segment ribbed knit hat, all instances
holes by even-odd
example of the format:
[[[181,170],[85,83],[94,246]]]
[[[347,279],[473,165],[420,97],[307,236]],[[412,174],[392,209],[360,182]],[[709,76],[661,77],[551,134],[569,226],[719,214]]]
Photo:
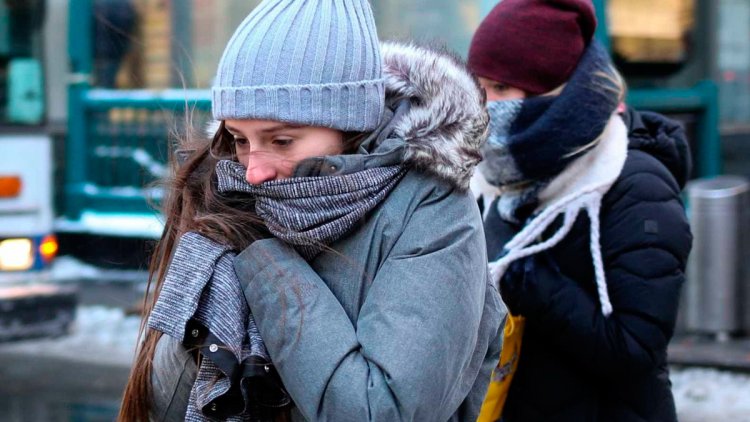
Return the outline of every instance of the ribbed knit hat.
[[[214,119],[258,119],[282,121],[312,126],[327,127],[344,131],[368,131],[377,128],[383,113],[385,96],[378,39],[373,15],[367,0],[265,0],[241,23],[228,43],[221,59],[212,91],[212,110]]]
[[[553,90],[561,85],[569,78],[593,36],[596,26],[596,16],[591,0],[502,0],[481,23],[472,39],[468,59],[469,69],[479,76],[494,80],[534,95],[542,94]]]

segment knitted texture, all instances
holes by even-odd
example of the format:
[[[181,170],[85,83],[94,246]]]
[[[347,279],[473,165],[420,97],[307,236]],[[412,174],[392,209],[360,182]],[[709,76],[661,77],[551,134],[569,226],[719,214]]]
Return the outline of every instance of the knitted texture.
[[[378,39],[373,16],[367,0],[265,0],[239,26],[228,43],[221,59],[212,91],[212,111],[215,119],[263,119],[290,122],[304,125],[327,127],[344,131],[369,131],[377,127],[383,113],[385,96]]]
[[[601,200],[620,174],[625,160],[627,147],[627,133],[621,119],[613,115],[619,102],[620,89],[613,78],[609,78],[611,63],[605,48],[593,41],[586,50],[572,75],[559,95],[534,97],[522,100],[496,101],[488,104],[490,116],[490,135],[483,149],[485,159],[478,167],[487,181],[503,191],[497,203],[497,210],[502,219],[518,224],[524,223],[524,227],[505,247],[505,254],[490,266],[497,283],[509,265],[514,261],[553,247],[567,235],[580,212],[585,209],[591,220],[591,251],[602,312],[607,316],[613,311],[608,296],[599,238],[599,215]],[[562,226],[546,240],[538,242],[542,235],[561,215],[563,219]]]
[[[259,362],[272,367],[267,351],[245,300],[241,285],[235,274],[232,262],[235,255],[227,246],[219,244],[199,234],[190,232],[181,237],[169,266],[168,272],[157,301],[148,321],[149,327],[177,339],[187,347],[195,347],[201,350],[203,357],[196,380],[191,390],[186,417],[188,421],[208,421],[210,417],[220,416],[228,421],[272,420],[271,409],[289,402],[289,398],[283,390],[279,391],[280,402],[270,403],[265,409],[252,397],[262,393],[265,398],[269,395],[268,391],[251,391],[252,387],[262,385],[265,390],[269,389],[273,382],[258,381],[258,377],[274,376],[267,371],[257,368]],[[215,405],[226,397],[233,396],[233,391],[241,391],[243,400],[233,402],[233,410]]]
[[[596,27],[595,11],[591,0],[502,0],[481,23],[471,41],[468,58],[469,68],[478,75],[522,90],[529,94],[537,95],[552,91],[568,79],[593,35]]]
[[[245,179],[245,168],[238,162],[223,160],[216,164],[219,192],[243,192],[256,196],[256,211],[273,235],[294,246],[305,259],[312,259],[326,246],[350,231],[358,221],[381,202],[396,185],[406,172],[404,166],[396,165],[369,169],[347,174],[316,177],[300,177],[267,182],[257,185],[251,185]]]
[[[602,198],[609,190],[621,173],[626,159],[628,141],[626,127],[619,116],[613,116],[600,142],[587,154],[575,162],[539,192],[542,202],[540,211],[527,221],[522,230],[513,237],[504,247],[504,254],[496,261],[490,263],[490,271],[494,283],[498,283],[511,263],[517,260],[552,248],[565,238],[570,231],[580,212],[586,210],[590,220],[590,250],[601,308],[604,315],[609,316],[613,311],[607,290],[605,269],[601,253],[600,236],[600,211]],[[554,224],[562,215],[562,223],[555,233],[540,242],[546,230]],[[501,210],[503,203],[498,201],[499,215],[508,214],[506,210]]]
[[[559,95],[533,97],[521,100],[493,101],[488,104],[490,118],[489,137],[482,150],[484,159],[479,165],[479,169],[490,184],[504,189],[524,186],[523,190],[504,195],[503,202],[513,201],[503,209],[523,214],[535,207],[534,203],[539,190],[566,167],[592,149],[618,104],[620,88],[610,79],[604,76],[611,74],[611,63],[607,52],[598,42],[592,42],[566,86]],[[504,218],[517,222],[516,216],[505,213]]]

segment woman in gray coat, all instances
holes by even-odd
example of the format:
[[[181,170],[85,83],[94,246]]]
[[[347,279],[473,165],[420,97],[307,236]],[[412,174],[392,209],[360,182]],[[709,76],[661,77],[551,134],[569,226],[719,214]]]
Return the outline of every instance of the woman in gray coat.
[[[497,291],[489,284],[481,218],[468,188],[488,123],[481,89],[456,56],[412,45],[378,44],[372,14],[366,0],[301,2],[265,1],[239,26],[222,57],[213,91],[213,116],[221,122],[210,147],[197,148],[178,175],[177,213],[167,226],[171,247],[162,252],[159,294],[150,315],[144,348],[154,357],[152,370],[132,378],[130,394],[126,399],[146,393],[153,420],[189,419],[266,420],[280,419],[266,408],[290,404],[293,420],[475,420],[500,350],[498,331],[504,310]],[[247,208],[259,219],[238,242],[226,226],[204,224],[215,200]],[[205,182],[191,185],[191,173]],[[184,206],[198,210],[184,216]],[[208,185],[208,200],[199,194]]]

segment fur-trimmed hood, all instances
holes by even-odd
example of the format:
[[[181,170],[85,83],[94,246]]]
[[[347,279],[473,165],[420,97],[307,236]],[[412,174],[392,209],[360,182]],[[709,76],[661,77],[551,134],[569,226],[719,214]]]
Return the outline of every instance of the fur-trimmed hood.
[[[462,189],[468,189],[470,180],[476,166],[481,160],[481,147],[484,142],[489,118],[485,109],[485,95],[477,81],[468,70],[463,60],[445,49],[403,43],[385,42],[380,45],[385,80],[387,104],[392,104],[401,99],[408,98],[411,104],[409,111],[395,124],[394,134],[406,141],[405,162],[421,170],[432,174]]]

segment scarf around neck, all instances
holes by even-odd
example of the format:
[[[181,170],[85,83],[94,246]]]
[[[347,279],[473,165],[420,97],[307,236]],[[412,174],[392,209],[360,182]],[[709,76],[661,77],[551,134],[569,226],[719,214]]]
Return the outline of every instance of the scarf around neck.
[[[602,77],[611,73],[611,64],[607,51],[595,40],[588,47],[571,77],[559,95],[539,96],[518,100],[496,101],[488,103],[490,118],[489,137],[483,148],[484,161],[478,166],[485,180],[503,191],[501,215],[507,220],[519,223],[537,206],[538,194],[549,182],[571,163],[593,148],[619,103],[619,88],[610,78]]]
[[[305,259],[311,260],[328,245],[351,231],[357,222],[380,203],[398,183],[406,172],[405,168],[401,165],[378,167],[348,173],[323,176],[297,177],[266,182],[256,185],[249,184],[245,178],[245,167],[238,162],[227,160],[217,162],[216,169],[219,191],[223,193],[234,192],[246,193],[255,197],[257,215],[261,217],[272,234],[282,240],[294,246]]]
[[[595,41],[589,45],[572,76],[559,95],[533,97],[528,99],[492,102],[487,105],[490,115],[490,134],[483,150],[484,160],[480,166],[482,177],[502,191],[496,207],[502,219],[518,224],[524,223],[523,229],[504,246],[504,254],[489,266],[496,285],[512,262],[554,247],[568,234],[580,212],[585,209],[590,218],[590,246],[599,299],[603,315],[608,316],[612,311],[601,253],[599,216],[602,199],[622,171],[627,153],[627,131],[621,118],[615,114],[619,99],[620,88],[610,76],[611,63],[607,51]],[[541,235],[562,216],[562,225],[545,241]]]
[[[190,393],[185,421],[203,422],[218,419],[234,422],[247,421],[272,421],[276,409],[292,401],[284,389],[272,363],[253,317],[244,298],[241,285],[233,269],[234,252],[227,246],[213,241],[198,233],[189,232],[181,236],[170,263],[160,294],[148,320],[148,326],[177,340],[187,348],[199,349],[203,357]]]

